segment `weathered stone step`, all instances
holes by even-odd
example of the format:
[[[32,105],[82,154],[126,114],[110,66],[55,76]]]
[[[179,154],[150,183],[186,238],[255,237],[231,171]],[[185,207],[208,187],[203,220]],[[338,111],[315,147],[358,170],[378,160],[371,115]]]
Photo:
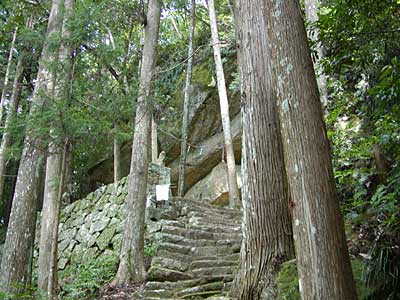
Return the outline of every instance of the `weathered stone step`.
[[[153,266],[149,269],[148,274],[148,279],[151,281],[168,281],[172,282],[176,281],[189,280],[194,278],[191,274],[178,271],[159,267],[155,266]]]
[[[204,299],[215,295],[219,295],[221,294],[221,290],[214,290],[216,291],[212,291],[198,292],[197,293],[195,292],[179,297],[179,299],[199,299],[203,298]]]
[[[141,297],[150,298],[164,299],[167,298],[173,298],[174,290],[166,289],[145,289],[141,295]]]
[[[204,256],[196,257],[195,260],[198,261],[212,260],[217,261],[221,260],[226,261],[236,261],[238,264],[240,257],[240,253],[236,253],[234,254],[229,254],[221,256],[215,257],[217,256]],[[194,261],[193,259],[190,261]]]
[[[198,260],[190,263],[189,268],[191,270],[199,269],[203,268],[222,267],[237,267],[238,263],[236,260],[232,261],[233,260]]]
[[[240,211],[234,210],[228,210],[217,208],[208,208],[197,205],[190,206],[190,204],[181,207],[181,215],[188,215],[195,212],[200,214],[204,214],[209,216],[212,217],[220,217],[226,219],[235,219],[240,220],[242,214]]]
[[[203,226],[207,228],[211,227],[215,227],[215,229],[222,228],[224,229],[222,230],[226,230],[234,232],[241,231],[242,227],[241,224],[232,224],[226,223],[220,220],[221,221],[216,221],[204,219],[197,217],[191,217],[188,222],[187,226],[185,226],[189,228],[193,225],[198,226]]]
[[[239,233],[219,233],[206,231],[198,229],[182,228],[177,227],[173,226],[165,226],[162,228],[162,232],[177,235],[183,236],[187,238],[194,239],[198,239],[221,240],[241,240],[242,235],[238,232]]]
[[[162,249],[170,252],[174,252],[186,255],[189,255],[191,248],[190,246],[186,246],[173,243],[165,242],[161,242],[159,245],[159,249]]]
[[[222,256],[224,255],[238,253],[240,250],[240,244],[236,245],[220,246],[212,246],[194,247],[190,249],[190,254],[193,256],[201,257],[202,256]]]
[[[218,241],[203,239],[193,239],[184,237],[184,236],[167,233],[161,232],[159,232],[154,235],[155,239],[162,242],[173,243],[180,245],[193,247],[194,246],[202,246],[200,245],[209,246],[216,245]]]
[[[232,225],[234,226],[241,225],[242,220],[240,216],[232,216],[220,214],[210,214],[206,212],[196,211],[191,211],[187,214],[189,218],[195,218],[209,221],[218,224]]]
[[[183,298],[189,298],[189,297],[194,295],[194,294],[198,295],[200,293],[210,292],[215,291],[219,291],[220,294],[222,292],[221,291],[224,287],[224,282],[220,281],[216,281],[218,282],[214,282],[206,284],[183,289],[179,291],[174,294],[174,297]]]
[[[186,255],[193,256],[220,256],[237,253],[240,251],[240,243],[226,245],[204,246],[191,247],[172,243],[163,242],[159,244],[160,249],[175,253],[174,252]]]
[[[157,252],[157,256],[160,257],[174,259],[178,260],[182,262],[190,262],[192,259],[192,257],[181,253],[171,252],[165,249],[159,249]]]
[[[146,282],[145,289],[154,290],[168,289],[173,290],[189,288],[195,286],[207,283],[208,282],[203,279],[199,278],[197,279],[185,280],[176,282],[162,281],[164,282],[153,281]]]
[[[195,269],[194,268],[191,272],[194,276],[196,278],[200,278],[211,275],[220,275],[233,274],[235,271],[236,267],[230,266],[225,266],[221,267],[210,267]]]
[[[225,226],[223,225],[211,224],[204,222],[193,222],[188,225],[188,229],[193,229],[210,232],[219,233],[226,233],[233,234],[231,233],[241,234],[242,231],[241,226],[231,227]]]
[[[225,215],[234,215],[239,216],[241,215],[241,211],[236,209],[232,209],[227,207],[220,207],[202,202],[190,199],[184,199],[174,198],[172,201],[177,205],[181,207],[182,208],[186,207],[190,208],[190,211],[196,210],[203,211],[207,210],[208,211],[218,213]]]
[[[159,267],[178,271],[183,272],[187,271],[189,268],[189,264],[180,260],[170,258],[160,257],[157,256],[152,258],[151,266],[155,266]]]

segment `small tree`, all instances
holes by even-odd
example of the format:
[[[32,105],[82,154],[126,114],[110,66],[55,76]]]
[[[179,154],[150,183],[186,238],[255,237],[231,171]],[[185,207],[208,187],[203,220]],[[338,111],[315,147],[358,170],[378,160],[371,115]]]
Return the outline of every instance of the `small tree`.
[[[212,38],[212,44],[214,52],[214,57],[216,70],[218,90],[220,103],[221,117],[224,136],[225,147],[227,162],[227,167],[229,191],[229,202],[231,207],[238,207],[240,204],[238,184],[237,185],[236,169],[230,125],[229,106],[227,93],[224,73],[222,60],[221,58],[220,43],[218,34],[217,21],[215,10],[214,0],[207,0],[210,19],[210,23]]]

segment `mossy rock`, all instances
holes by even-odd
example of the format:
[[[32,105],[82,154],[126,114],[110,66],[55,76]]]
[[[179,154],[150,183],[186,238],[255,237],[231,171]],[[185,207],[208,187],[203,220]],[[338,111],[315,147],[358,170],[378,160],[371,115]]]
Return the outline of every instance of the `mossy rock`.
[[[292,260],[283,264],[282,268],[280,272],[277,280],[278,288],[280,293],[277,300],[301,300],[301,297],[299,291],[298,273],[297,272],[296,260]],[[359,300],[367,300],[369,295],[374,291],[369,287],[368,288],[363,280],[363,273],[364,265],[362,261],[355,258],[352,262],[353,275],[355,280]]]

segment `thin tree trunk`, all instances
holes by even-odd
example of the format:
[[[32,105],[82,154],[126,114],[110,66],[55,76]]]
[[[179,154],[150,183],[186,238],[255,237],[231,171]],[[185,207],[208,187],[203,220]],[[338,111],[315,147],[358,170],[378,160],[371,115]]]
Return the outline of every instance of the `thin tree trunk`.
[[[41,220],[39,248],[38,271],[38,287],[40,292],[48,299],[52,299],[55,291],[51,288],[55,286],[53,272],[51,267],[54,256],[52,252],[54,242],[53,238],[55,233],[59,229],[54,227],[58,222],[59,208],[60,204],[58,200],[58,193],[60,186],[60,181],[62,157],[59,147],[53,142],[49,148],[50,153],[47,159],[46,166],[45,188],[43,205],[42,209]]]
[[[41,223],[41,231],[39,245],[38,274],[38,285],[39,291],[44,292],[47,299],[52,299],[56,297],[57,281],[57,247],[58,233],[59,213],[61,202],[65,165],[65,158],[63,168],[63,153],[66,149],[61,146],[63,138],[54,134],[55,130],[51,128],[50,134],[53,139],[49,146],[49,153],[47,158],[46,167],[45,189]],[[58,64],[62,66],[62,70],[58,71],[59,77],[55,85],[54,100],[60,103],[66,98],[64,96],[68,94],[68,89],[69,63],[71,48],[63,43],[59,49]],[[73,8],[73,0],[64,0],[64,23],[62,27],[62,38],[64,41],[69,39],[70,33],[67,28],[67,20],[71,17]]]
[[[184,94],[184,102],[183,113],[182,128],[181,139],[182,137],[181,146],[181,152],[179,169],[178,190],[178,196],[183,197],[185,189],[184,183],[186,159],[187,155],[188,131],[188,126],[189,112],[191,92],[191,84],[193,61],[194,35],[195,31],[195,19],[196,15],[195,6],[196,5],[195,0],[191,0],[191,19],[189,37],[188,54],[188,58],[186,78]]]
[[[278,108],[280,116],[287,175],[290,189],[294,237],[299,275],[299,285],[303,300],[331,299],[336,300],[353,300],[357,298],[344,231],[343,221],[340,214],[337,193],[331,164],[329,142],[326,134],[319,94],[300,6],[297,1],[289,1],[265,0],[267,31],[270,51],[274,54],[272,65],[275,71],[275,79],[277,83]]]
[[[132,149],[132,155],[130,173],[128,181],[128,195],[126,199],[126,215],[124,227],[124,231],[120,255],[120,261],[116,277],[113,282],[113,285],[120,285],[135,282],[143,282],[146,277],[146,273],[144,265],[144,236],[146,192],[148,172],[148,148],[150,140],[151,110],[149,98],[151,97],[151,82],[155,71],[156,61],[156,50],[158,41],[160,17],[161,13],[161,0],[150,0],[148,4],[147,23],[145,29],[145,35],[140,79],[139,94],[136,111],[135,128]]]
[[[114,137],[113,146],[113,153],[114,153],[113,157],[114,161],[113,165],[114,169],[114,182],[118,182],[121,178],[121,146],[120,142],[117,137]],[[116,124],[115,128],[117,129],[118,127]]]
[[[6,74],[5,72],[3,87],[1,95],[0,110],[0,124],[2,124],[4,107],[7,95],[9,92],[9,79],[11,71],[13,54],[18,30],[18,27],[16,27],[13,33],[10,49],[9,55],[7,63]]]
[[[68,144],[63,155],[65,158],[66,163],[65,167],[64,178],[64,185],[62,199],[62,205],[68,205],[72,203],[72,197],[73,189],[72,185],[73,159],[73,145],[70,139],[68,137]]]
[[[24,60],[22,53],[18,60],[16,67],[12,93],[10,100],[9,107],[5,122],[4,131],[1,142],[0,149],[0,198],[1,208],[6,206],[3,197],[7,168],[7,152],[8,152],[12,142],[12,135],[10,131],[11,128],[16,116],[20,98],[21,97],[23,76],[24,68]]]
[[[323,57],[323,49],[321,43],[318,41],[319,37],[319,29],[315,27],[315,23],[319,20],[318,16],[318,12],[319,0],[304,0],[306,18],[309,25],[308,31],[309,37],[315,43],[317,52],[317,56],[314,60],[314,68],[316,73],[319,90],[321,96],[321,100],[323,107],[326,107],[328,103],[328,97],[327,82],[326,77],[321,66],[320,61]]]
[[[264,0],[239,0],[235,2],[236,23],[239,47],[239,65],[241,77],[242,121],[243,119],[242,164],[243,184],[242,191],[243,213],[243,239],[241,255],[241,266],[233,286],[232,293],[235,299],[245,300],[272,299],[277,299],[276,277],[282,263],[294,257],[294,249],[289,208],[289,197],[285,171],[283,152],[273,79],[271,67],[271,59],[268,52],[268,40],[266,32]]]
[[[210,19],[210,23],[214,53],[214,58],[215,62],[219,97],[220,101],[221,117],[223,129],[227,161],[227,167],[229,191],[229,202],[231,207],[237,207],[240,205],[239,200],[239,192],[236,174],[236,167],[233,148],[230,125],[229,108],[226,86],[220,50],[220,43],[218,33],[217,23],[214,2],[214,0],[208,0],[208,7]]]
[[[154,118],[155,117],[152,117],[151,124],[151,155],[152,163],[157,163],[158,155],[158,141],[157,128],[157,124]]]
[[[36,193],[38,186],[39,172],[38,171],[43,160],[43,154],[41,150],[36,147],[37,142],[28,128],[24,143],[24,147],[21,159],[12,207],[11,216],[8,228],[1,265],[0,278],[0,291],[7,293],[13,293],[26,290],[26,285],[30,280],[29,275],[29,263],[31,254],[30,250],[34,241],[36,217]],[[43,49],[37,77],[37,82],[32,99],[32,103],[30,115],[34,115],[43,105],[43,97],[40,96],[42,92],[49,96],[53,88],[53,71],[49,68],[49,64],[56,61],[58,51],[54,48],[54,35],[59,34],[62,22],[61,13],[63,0],[53,0],[48,23],[47,35]]]

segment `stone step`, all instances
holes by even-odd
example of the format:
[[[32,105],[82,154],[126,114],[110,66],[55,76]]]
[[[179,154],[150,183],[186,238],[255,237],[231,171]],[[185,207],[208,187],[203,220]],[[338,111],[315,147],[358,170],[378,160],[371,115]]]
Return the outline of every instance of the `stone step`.
[[[189,264],[180,260],[156,256],[155,258],[154,256],[151,262],[151,266],[163,268],[183,272],[187,271],[189,268]]]
[[[236,267],[230,266],[224,266],[222,267],[210,267],[195,269],[194,268],[191,272],[195,278],[201,278],[206,276],[215,275],[219,275],[234,274]]]
[[[187,228],[192,229],[204,231],[218,233],[229,233],[229,234],[233,233],[240,234],[241,236],[242,231],[241,226],[232,227],[221,225],[214,224],[210,224],[203,222],[194,222],[189,224]]]
[[[159,244],[159,249],[162,249],[170,252],[174,252],[186,255],[189,255],[192,247],[188,246],[181,245],[173,243],[166,242],[162,242],[160,243]]]
[[[240,251],[240,244],[236,245],[211,246],[195,247],[194,247],[190,249],[190,254],[193,256],[199,257],[206,256],[222,256],[237,253]]]
[[[180,297],[177,299],[195,299],[193,300],[201,299],[205,299],[215,295],[219,295],[221,294],[221,290],[217,290],[213,291],[197,292],[190,293],[186,295]]]
[[[186,280],[184,280],[176,282],[171,282],[165,281],[161,282],[155,281],[150,281],[146,283],[145,288],[145,289],[154,290],[168,289],[173,290],[189,288],[195,286],[207,283],[208,282],[203,279],[199,278],[198,279]]]
[[[173,298],[174,290],[166,289],[146,289],[142,292],[141,297],[150,298],[164,299],[167,298]]]
[[[242,235],[241,232],[235,233],[218,233],[206,231],[198,229],[183,228],[172,226],[164,226],[161,231],[161,232],[168,233],[181,236],[192,239],[202,239],[217,240],[215,241],[222,240],[241,240]]]
[[[240,216],[228,216],[221,214],[210,214],[206,212],[196,211],[190,211],[187,216],[190,218],[196,218],[209,221],[218,224],[232,225],[234,226],[241,225],[242,219]]]
[[[238,263],[236,260],[232,261],[233,260],[198,260],[190,263],[189,268],[191,270],[199,269],[203,268],[222,267],[237,267]]]
[[[203,285],[196,286],[184,289],[177,291],[174,295],[174,297],[183,298],[187,298],[192,295],[206,292],[217,291],[220,293],[223,288],[225,283],[221,281],[217,281],[217,282],[208,283]]]
[[[161,232],[159,232],[154,235],[154,239],[158,241],[177,244],[180,245],[193,247],[194,246],[210,246],[215,245],[219,242],[218,241],[203,239],[192,239],[184,237],[184,236],[167,233]]]
[[[181,207],[181,215],[185,215],[187,216],[191,213],[195,213],[206,215],[210,217],[220,218],[225,219],[231,219],[240,220],[243,214],[239,211],[233,210],[227,210],[229,211],[219,209],[217,208],[207,208],[200,206],[195,205],[191,206],[189,203],[189,205],[185,205]]]
[[[197,246],[193,247],[180,245],[172,243],[163,242],[159,244],[159,249],[165,250],[169,252],[183,254],[189,256],[195,257],[208,256],[222,256],[237,253],[240,251],[240,243],[234,244],[225,245],[205,246]]]
[[[174,252],[169,251],[165,249],[158,249],[156,256],[166,258],[178,260],[182,262],[189,262],[193,259],[192,258],[191,256],[180,253]]]
[[[221,207],[194,200],[190,199],[184,199],[174,198],[172,201],[177,205],[181,207],[181,208],[186,207],[192,208],[190,210],[208,211],[225,215],[241,216],[241,211],[237,209],[233,209],[226,207]]]
[[[155,266],[151,266],[148,272],[148,279],[151,281],[167,281],[172,282],[176,281],[189,280],[194,278],[191,274],[178,271],[159,267]]]
[[[224,261],[234,261],[238,263],[240,258],[240,253],[236,253],[234,254],[228,254],[221,256],[215,257],[217,256],[204,256],[196,257],[195,260],[196,261],[212,260],[217,261],[223,260]],[[190,261],[194,261],[193,257]]]

